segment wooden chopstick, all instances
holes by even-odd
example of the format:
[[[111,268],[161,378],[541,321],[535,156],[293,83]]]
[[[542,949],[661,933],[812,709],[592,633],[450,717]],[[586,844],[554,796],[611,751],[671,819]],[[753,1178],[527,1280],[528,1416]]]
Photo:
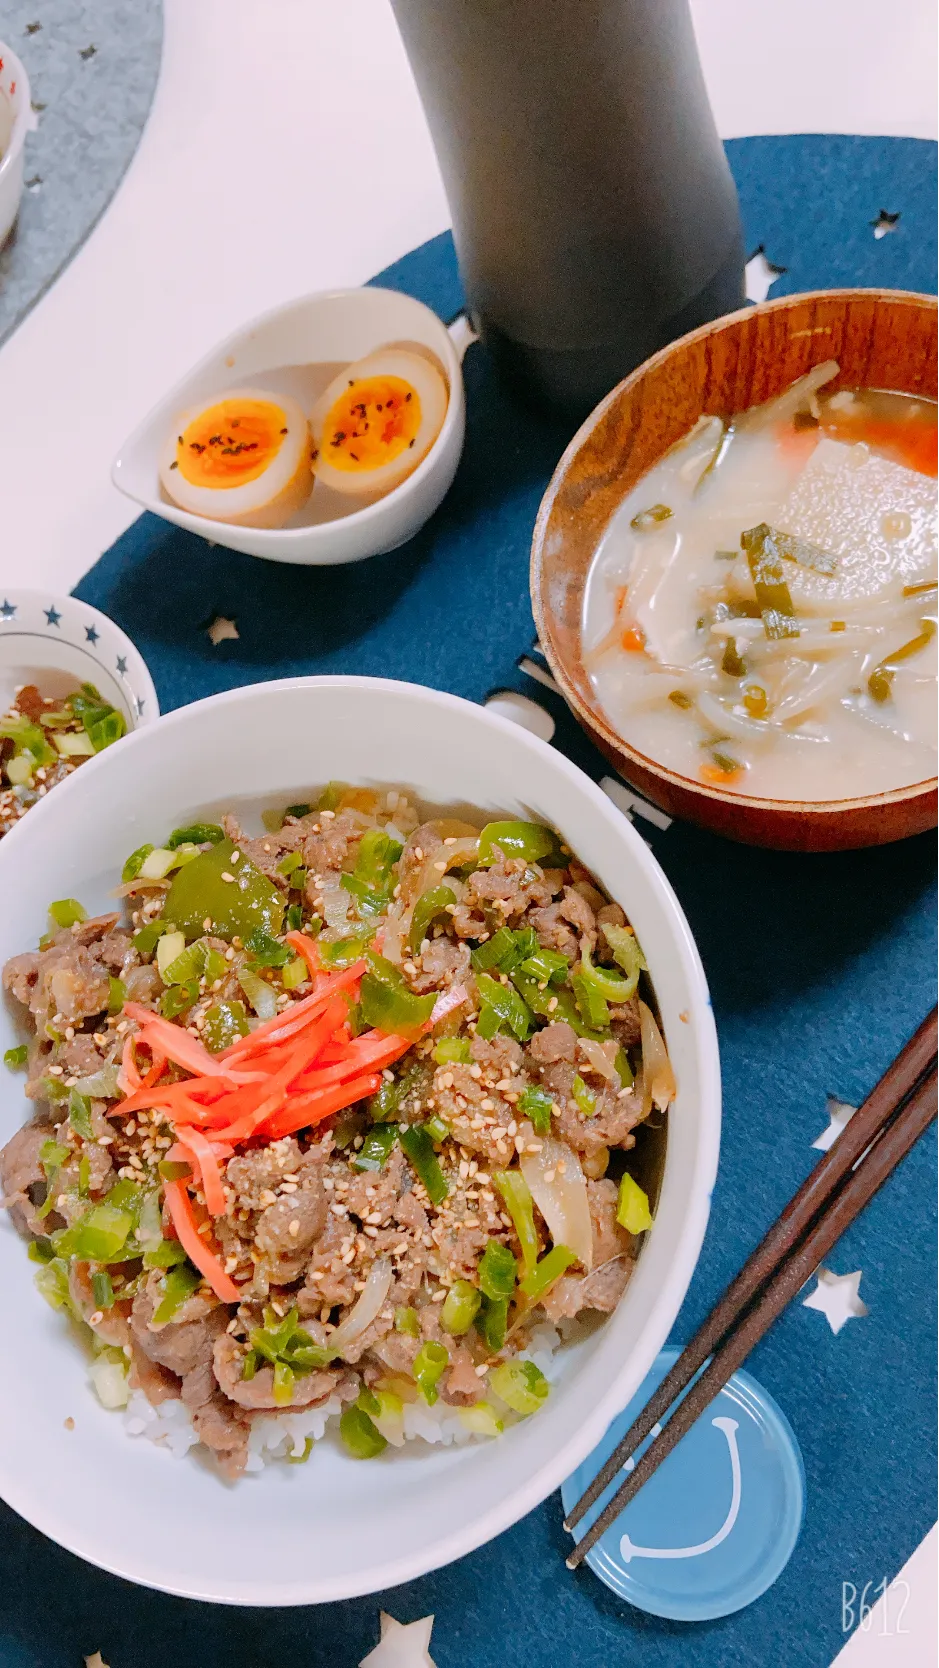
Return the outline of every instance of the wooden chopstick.
[[[573,1569],[722,1386],[766,1328],[814,1270],[823,1255],[935,1114],[937,1016],[934,1008],[749,1259],[565,1521],[565,1528],[574,1527],[619,1473],[625,1463],[716,1349],[725,1344],[709,1367],[608,1507],[578,1544],[568,1563]],[[716,1360],[733,1362],[718,1383],[714,1370]],[[736,1354],[733,1339],[747,1338],[742,1354]],[[786,1270],[801,1268],[814,1253],[815,1262],[797,1275]],[[902,1145],[907,1130],[915,1129],[907,1145]],[[762,1317],[763,1325],[754,1332],[755,1316]],[[838,1224],[829,1239],[829,1221]]]
[[[598,1499],[634,1451],[663,1417],[709,1356],[737,1322],[780,1261],[802,1237],[853,1166],[926,1071],[937,1054],[937,1011],[935,1007],[897,1056],[824,1157],[816,1165],[739,1272],[564,1522],[564,1528],[571,1530]]]

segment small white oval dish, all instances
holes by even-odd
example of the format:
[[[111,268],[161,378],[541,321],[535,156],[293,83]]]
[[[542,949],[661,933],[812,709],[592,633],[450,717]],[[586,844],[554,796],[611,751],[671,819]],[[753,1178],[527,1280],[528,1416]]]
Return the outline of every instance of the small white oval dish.
[[[5,43],[0,42],[0,246],[6,239],[18,214],[23,188],[24,166],[24,146],[27,135],[37,127],[37,119],[32,109],[29,79],[21,61]]]
[[[131,732],[159,718],[159,704],[150,672],[135,645],[111,619],[78,598],[24,590],[0,590],[0,713],[10,708],[18,688],[31,682],[45,695],[56,697],[70,693],[82,682],[93,683],[103,698],[122,712]]]
[[[158,403],[124,444],[111,469],[114,484],[143,508],[227,548],[269,560],[306,565],[349,564],[396,548],[414,535],[436,509],[452,483],[462,451],[465,427],[465,403],[459,352],[441,319],[426,305],[397,291],[365,287],[314,294],[285,304],[250,322],[220,344]],[[426,456],[408,478],[385,496],[350,511],[350,499],[317,482],[306,506],[282,529],[241,527],[191,514],[167,500],[159,481],[159,461],[178,415],[229,389],[248,387],[296,398],[307,416],[330,382],[347,366],[384,346],[408,347],[427,355],[445,375],[449,396],[442,428]]]
[[[230,1486],[193,1456],[180,1460],[140,1435],[129,1441],[122,1413],[105,1411],[91,1391],[81,1346],[33,1287],[35,1267],[11,1222],[0,1220],[0,1277],[7,1333],[29,1344],[7,1352],[0,1382],[0,1493],[10,1506],[59,1544],[127,1579],[189,1597],[245,1605],[289,1605],[333,1601],[394,1586],[470,1552],[532,1510],[584,1459],[637,1389],[668,1335],[696,1265],[708,1216],[720,1140],[720,1079],[715,1027],[700,959],[682,910],[650,849],[602,791],[561,754],[511,721],[452,696],[406,684],[355,676],[281,681],[237,689],[179,710],[89,762],[0,843],[0,962],[32,945],[45,927],[49,897],[76,896],[92,911],[113,907],[113,882],[129,852],[178,824],[233,809],[251,829],[265,807],[283,806],[328,780],[406,785],[425,805],[463,806],[550,821],[628,914],[646,952],[679,1089],[669,1114],[663,1179],[655,1216],[627,1291],[614,1314],[581,1342],[561,1350],[554,1390],[542,1410],[498,1439],[453,1446],[414,1444],[366,1462],[353,1459],[327,1434],[304,1465],[272,1464]],[[6,1141],[27,1115],[20,1075],[0,1071],[0,1140]],[[0,1051],[21,1040],[11,1005],[0,1007]]]

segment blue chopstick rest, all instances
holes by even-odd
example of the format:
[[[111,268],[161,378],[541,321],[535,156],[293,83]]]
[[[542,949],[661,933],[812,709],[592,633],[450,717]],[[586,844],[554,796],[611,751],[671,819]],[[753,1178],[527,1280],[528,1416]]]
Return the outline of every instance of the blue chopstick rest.
[[[795,1548],[804,1517],[805,1481],[801,1452],[789,1423],[772,1397],[747,1373],[738,1371],[592,1550],[585,1561],[608,1587],[637,1607],[657,1616],[686,1621],[714,1619],[741,1609],[762,1595],[780,1575]],[[564,1514],[570,1511],[680,1354],[678,1348],[663,1349],[632,1401],[611,1425],[600,1444],[562,1486]],[[574,1531],[575,1541],[585,1533],[623,1478],[614,1482]]]

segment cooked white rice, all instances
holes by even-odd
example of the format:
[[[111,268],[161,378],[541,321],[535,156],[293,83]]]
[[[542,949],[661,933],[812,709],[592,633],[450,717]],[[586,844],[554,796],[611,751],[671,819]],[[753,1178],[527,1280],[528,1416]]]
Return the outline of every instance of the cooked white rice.
[[[315,1407],[294,1412],[262,1414],[252,1419],[246,1472],[260,1472],[269,1461],[303,1457],[308,1439],[319,1442],[333,1420],[336,1433],[343,1404],[335,1396]],[[123,1413],[126,1434],[152,1441],[179,1459],[199,1440],[193,1427],[190,1411],[180,1399],[167,1399],[154,1408],[140,1390],[131,1392]],[[458,1410],[440,1400],[432,1406],[421,1400],[403,1405],[403,1440],[422,1440],[429,1443],[461,1444],[480,1439],[479,1434],[467,1428]],[[532,1361],[550,1379],[556,1378],[560,1364],[556,1353],[562,1340],[554,1327],[544,1322],[533,1329],[529,1346],[515,1358]],[[516,1417],[507,1411],[506,1425]]]

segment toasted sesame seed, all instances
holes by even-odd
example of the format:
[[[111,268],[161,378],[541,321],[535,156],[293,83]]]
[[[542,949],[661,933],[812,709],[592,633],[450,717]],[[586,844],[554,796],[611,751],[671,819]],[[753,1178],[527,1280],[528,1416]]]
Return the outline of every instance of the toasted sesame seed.
[[[293,1219],[288,1226],[288,1232],[290,1236],[294,1238],[298,1237],[300,1229],[300,1224],[299,1219]]]

